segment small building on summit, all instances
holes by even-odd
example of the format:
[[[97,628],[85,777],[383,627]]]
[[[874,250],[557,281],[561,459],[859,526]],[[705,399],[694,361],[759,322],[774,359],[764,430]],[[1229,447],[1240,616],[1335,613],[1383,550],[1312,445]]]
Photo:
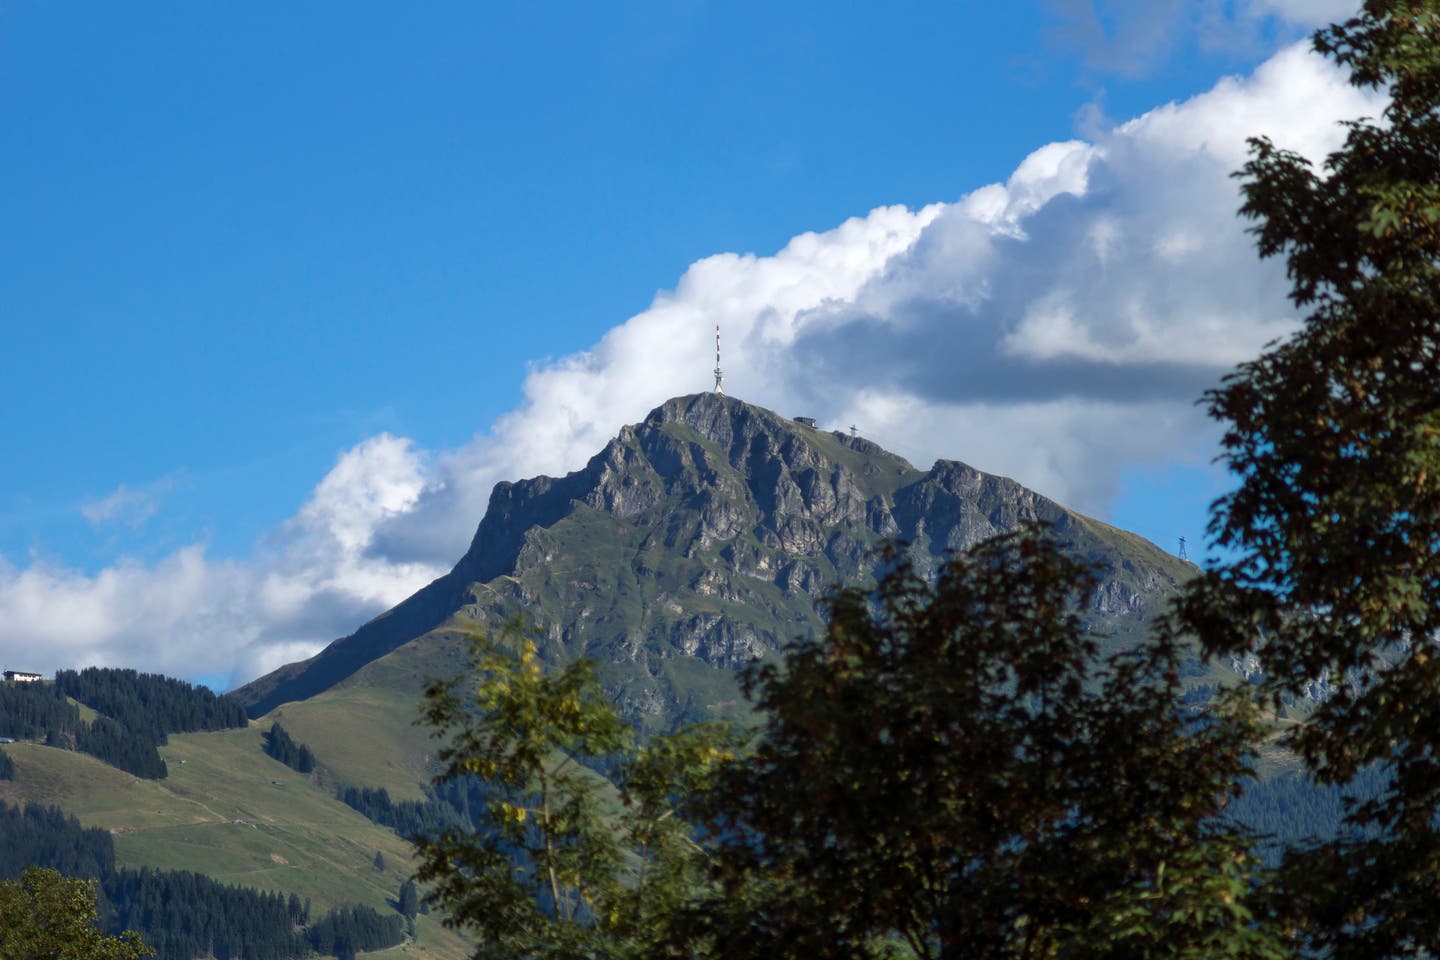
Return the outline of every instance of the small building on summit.
[[[793,421],[809,428],[816,428],[817,423],[815,418],[804,416],[794,416]]]
[[[10,670],[6,670],[3,674],[4,680],[8,682],[23,683],[40,682],[43,678],[41,674]]]

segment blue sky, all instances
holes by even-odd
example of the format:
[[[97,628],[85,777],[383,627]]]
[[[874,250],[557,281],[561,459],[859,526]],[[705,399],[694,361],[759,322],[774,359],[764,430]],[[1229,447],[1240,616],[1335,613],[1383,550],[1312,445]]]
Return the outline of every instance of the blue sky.
[[[924,465],[939,455],[1005,474],[1173,548],[1176,536],[1202,539],[1205,505],[1219,490],[1212,431],[1192,407],[1200,388],[1291,324],[1279,265],[1257,265],[1234,218],[1233,170],[1245,135],[1267,131],[1322,152],[1335,120],[1372,107],[1294,42],[1350,6],[1335,0],[952,3],[694,3],[307,4],[0,4],[0,576],[0,661],[19,670],[115,662],[228,684],[319,648],[443,570],[465,548],[494,480],[576,468],[616,430],[671,394],[707,389],[713,324],[727,329],[727,386],[743,398],[860,431]]]

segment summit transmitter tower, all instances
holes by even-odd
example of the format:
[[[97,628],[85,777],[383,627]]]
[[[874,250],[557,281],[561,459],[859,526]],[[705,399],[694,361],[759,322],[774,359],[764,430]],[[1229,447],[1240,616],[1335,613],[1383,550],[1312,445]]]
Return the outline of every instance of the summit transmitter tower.
[[[720,360],[720,329],[717,323],[716,330],[716,365],[713,372],[715,380],[714,393],[724,395],[723,384],[723,375]]]

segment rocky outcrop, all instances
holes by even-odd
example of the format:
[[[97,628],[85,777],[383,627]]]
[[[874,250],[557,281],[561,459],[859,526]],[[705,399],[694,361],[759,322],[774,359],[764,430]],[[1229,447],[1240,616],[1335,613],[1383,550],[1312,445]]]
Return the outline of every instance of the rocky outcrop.
[[[1089,608],[1094,630],[1120,625],[1129,633],[1190,570],[1143,540],[1078,515],[1010,480],[950,460],[923,471],[865,439],[821,431],[729,397],[704,394],[670,400],[638,424],[626,427],[580,470],[562,478],[539,477],[496,486],[467,553],[447,576],[305,663],[291,665],[238,691],[254,716],[342,681],[378,658],[433,639],[462,624],[494,624],[518,615],[533,625],[551,659],[588,655],[604,663],[617,698],[638,721],[659,727],[736,705],[735,671],[823,624],[817,603],[833,584],[868,581],[881,539],[905,540],[923,569],[933,569],[951,553],[1038,520],[1108,571]]]

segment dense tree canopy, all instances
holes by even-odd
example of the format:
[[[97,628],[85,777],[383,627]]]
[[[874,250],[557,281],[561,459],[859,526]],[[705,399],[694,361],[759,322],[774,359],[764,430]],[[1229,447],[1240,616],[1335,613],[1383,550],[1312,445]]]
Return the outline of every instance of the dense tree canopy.
[[[262,749],[270,757],[301,773],[308,774],[314,771],[316,764],[314,754],[306,744],[297,744],[285,729],[276,720],[262,736]]]
[[[0,881],[0,960],[137,960],[152,954],[136,933],[129,932],[114,937],[99,931],[94,881],[65,877],[53,869],[32,867],[25,870],[19,880]]]
[[[761,878],[758,899],[736,914],[719,901],[708,905],[710,946],[719,955],[849,957],[888,953],[900,942],[917,958],[1095,956],[1268,957],[1281,955],[1276,938],[1246,907],[1255,865],[1246,839],[1216,818],[1243,773],[1258,730],[1241,701],[1221,700],[1203,722],[1179,703],[1180,648],[1165,631],[1142,649],[1104,662],[1077,614],[1095,584],[1094,573],[1041,530],[988,541],[946,565],[932,584],[899,558],[874,591],[847,589],[832,596],[827,633],[791,646],[782,666],[764,665],[747,678],[766,723],[757,749],[726,767],[714,792],[698,801],[718,831],[721,899],[740,904]]]
[[[1319,690],[1324,698],[1288,740],[1321,782],[1344,783],[1374,767],[1388,774],[1388,789],[1350,811],[1351,839],[1291,857],[1284,904],[1321,947],[1345,958],[1440,953],[1440,716],[1440,433],[1440,6],[1432,0],[1368,0],[1360,17],[1317,33],[1315,47],[1350,69],[1354,85],[1388,90],[1392,99],[1383,117],[1350,122],[1346,144],[1319,169],[1263,138],[1252,141],[1253,157],[1240,176],[1262,256],[1286,256],[1295,304],[1309,312],[1300,332],[1242,367],[1208,398],[1212,414],[1226,425],[1222,457],[1241,482],[1219,505],[1211,528],[1219,544],[1238,555],[1198,583],[1186,603],[1186,619],[1212,652],[1255,652],[1264,670],[1263,690],[1275,703]]]
[[[78,709],[68,699],[59,685],[48,683],[0,684],[0,736],[23,740],[42,740],[49,746],[76,749],[137,776],[158,779],[166,776],[166,768],[156,748],[157,741],[147,730],[138,732],[107,716],[99,716],[90,724],[82,720]]]
[[[66,670],[56,671],[54,684],[62,693],[108,716],[135,733],[163,746],[169,733],[215,730],[246,726],[248,722],[243,707],[231,698],[217,696],[206,687],[158,674],[138,672],[132,669],[88,667],[78,671]]]
[[[430,835],[448,827],[462,828],[470,824],[469,816],[454,804],[433,796],[423,801],[393,801],[385,788],[347,786],[337,788],[336,797],[375,823],[391,828],[399,836],[408,839],[421,835]]]
[[[697,781],[673,780],[658,797],[685,793],[707,832],[678,827],[671,839],[706,843],[709,876],[686,865],[662,902],[669,915],[641,939],[510,942],[515,955],[1048,957],[1440,956],[1440,270],[1440,0],[1366,0],[1360,16],[1317,33],[1314,47],[1351,71],[1352,83],[1391,94],[1383,117],[1357,119],[1322,169],[1260,137],[1239,177],[1261,256],[1285,256],[1303,326],[1206,395],[1211,414],[1224,425],[1222,458],[1239,485],[1218,503],[1210,531],[1229,558],[1195,579],[1159,631],[1132,654],[1102,662],[1074,614],[1094,575],[1038,533],[984,543],[924,583],[899,556],[874,591],[842,590],[834,596],[828,630],[749,676],[764,729],[755,745]],[[516,666],[483,660],[478,720],[455,699],[431,701],[431,723],[460,733],[448,756],[451,771],[479,772],[501,787],[484,853],[446,869],[436,847],[425,875],[440,882],[436,898],[472,927],[483,895],[495,929],[535,929],[533,917],[565,915],[596,931],[640,879],[621,868],[630,834],[596,802],[605,789],[587,780],[553,795],[556,775],[631,749],[610,715],[592,714],[593,668],[578,664],[547,684],[521,650]],[[1284,741],[1346,818],[1340,832],[1292,840],[1276,873],[1260,869],[1223,807],[1246,780],[1262,706],[1300,714]],[[1184,636],[1213,656],[1255,655],[1264,670],[1197,713],[1188,713],[1177,681]],[[563,730],[561,737],[530,743],[519,730]],[[1370,798],[1343,799],[1359,783]]]

